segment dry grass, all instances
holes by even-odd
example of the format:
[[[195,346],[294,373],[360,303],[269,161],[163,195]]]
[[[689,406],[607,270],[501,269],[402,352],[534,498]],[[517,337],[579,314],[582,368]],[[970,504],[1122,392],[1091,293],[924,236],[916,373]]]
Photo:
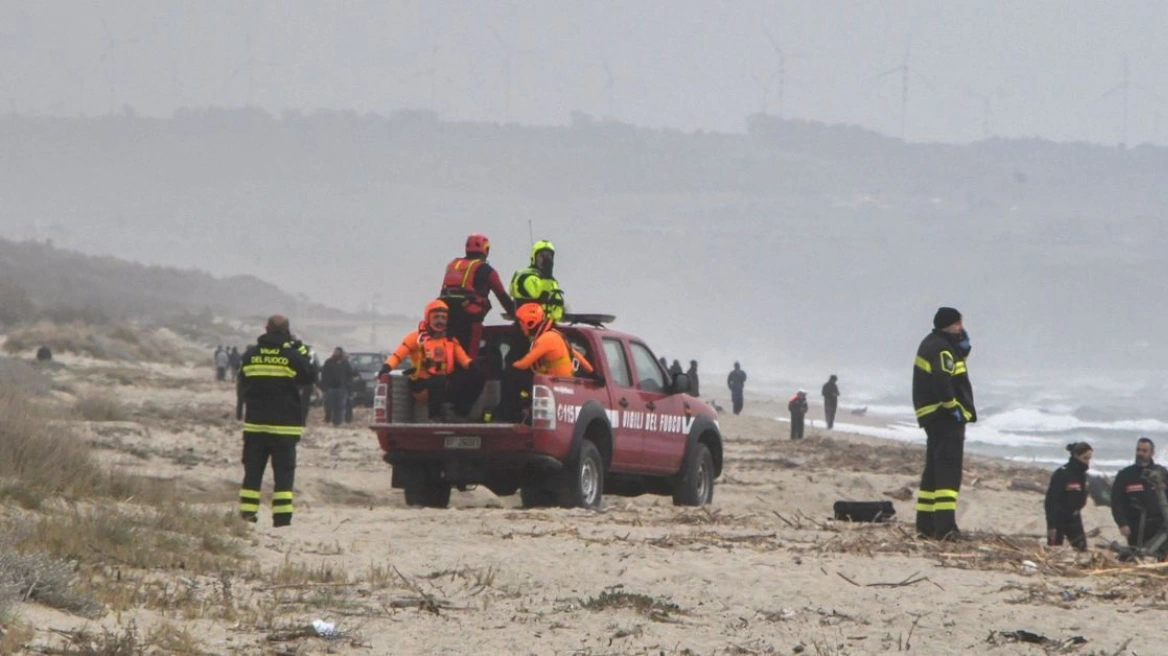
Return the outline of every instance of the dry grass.
[[[100,616],[107,604],[124,609],[122,602],[139,598],[140,578],[123,574],[148,571],[172,576],[180,572],[187,576],[218,573],[237,564],[242,556],[241,539],[248,529],[234,514],[197,508],[180,502],[173,481],[134,477],[105,470],[92,458],[88,446],[70,433],[67,424],[49,421],[46,414],[9,386],[0,388],[0,476],[0,495],[27,510],[9,512],[0,525],[0,612],[5,601],[28,600],[87,616]],[[102,636],[102,644],[113,651],[77,651],[61,653],[137,653],[120,651],[133,646],[131,636]],[[160,604],[173,603],[173,594],[165,593]],[[176,647],[163,653],[185,653]]]
[[[70,499],[91,499],[95,497],[124,498],[146,493],[157,494],[156,486],[144,487],[140,480],[106,471],[94,461],[86,444],[71,433],[67,426],[52,421],[47,411],[29,403],[27,397],[14,387],[0,385],[0,435],[0,498],[13,498],[27,508],[38,508],[45,499],[55,497]]]
[[[40,321],[33,324],[23,325],[10,332],[4,346],[5,350],[10,353],[29,352],[41,346],[47,346],[55,353],[70,353],[109,360],[165,362],[182,361],[189,353],[177,354],[174,345],[156,337],[152,332],[124,324],[108,325],[80,321],[62,322]]]
[[[75,411],[84,419],[90,421],[123,421],[127,419],[129,414],[125,407],[113,394],[106,392],[94,392],[83,395],[75,404]]]
[[[132,620],[124,629],[113,631],[106,629],[96,632],[85,629],[74,631],[56,631],[60,639],[58,645],[50,647],[37,647],[36,653],[70,656],[145,656],[149,654],[172,654],[188,656],[202,656],[208,653],[201,650],[199,640],[186,629],[180,629],[166,621],[143,634]]]

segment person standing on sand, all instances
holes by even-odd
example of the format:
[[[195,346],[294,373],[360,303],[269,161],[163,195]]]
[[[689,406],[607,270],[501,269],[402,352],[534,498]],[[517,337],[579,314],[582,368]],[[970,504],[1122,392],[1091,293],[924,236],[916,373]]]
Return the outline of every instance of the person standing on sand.
[[[1091,445],[1085,442],[1077,442],[1066,446],[1071,455],[1069,461],[1052,474],[1044,504],[1048,535],[1048,546],[1062,546],[1065,537],[1077,551],[1087,551],[1087,543],[1080,510],[1085,506],[1088,497],[1087,482],[1087,472],[1093,453]]]
[[[837,383],[838,378],[834,373],[822,387],[822,395],[824,399],[825,422],[828,430],[832,429],[834,425],[834,421],[838,405],[838,400],[840,393]]]
[[[968,375],[966,361],[971,350],[969,335],[965,330],[961,313],[952,307],[940,307],[934,316],[933,329],[921,342],[914,363],[912,389],[913,404],[918,422],[927,434],[926,459],[916,506],[916,531],[923,537],[942,540],[955,538],[959,532],[956,522],[956,510],[962,475],[963,455],[966,424],[977,421],[972,385]]]
[[[799,389],[795,395],[789,401],[788,408],[790,415],[791,430],[790,433],[790,439],[795,440],[804,438],[804,418],[809,408],[805,390]]]
[[[238,375],[238,371],[242,361],[242,357],[236,346],[233,346],[228,354],[228,364],[230,372],[230,376],[232,383],[237,382]]]
[[[214,354],[214,362],[216,369],[216,381],[225,381],[226,377],[227,369],[229,365],[229,357],[226,349],[222,346],[218,346]]]
[[[300,386],[313,384],[314,375],[306,347],[292,336],[288,319],[280,315],[274,315],[268,319],[265,333],[258,338],[257,343],[244,351],[238,386],[237,418],[243,419],[243,456],[244,476],[240,492],[239,510],[244,521],[256,522],[260,505],[262,480],[270,459],[275,480],[272,501],[273,527],[290,526],[293,512],[293,488],[296,463],[296,446],[305,429]]]
[[[740,368],[739,362],[735,362],[734,367],[728,376],[727,383],[731,393],[733,410],[734,415],[739,415],[743,408],[743,396],[744,386],[747,379],[747,375],[745,371]]]
[[[1154,462],[1154,443],[1148,437],[1139,437],[1136,449],[1136,462],[1117,473],[1113,486],[1111,501],[1112,515],[1120,531],[1130,546],[1137,547],[1142,546],[1160,530],[1164,523],[1154,488],[1147,479],[1148,470],[1158,470],[1163,479],[1168,481],[1168,470]]]

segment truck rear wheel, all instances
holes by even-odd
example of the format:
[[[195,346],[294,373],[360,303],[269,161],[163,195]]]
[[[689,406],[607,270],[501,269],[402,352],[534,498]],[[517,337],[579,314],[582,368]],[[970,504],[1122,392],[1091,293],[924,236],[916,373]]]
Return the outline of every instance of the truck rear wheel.
[[[603,461],[599,451],[590,440],[582,440],[580,450],[574,466],[562,473],[566,477],[560,499],[560,505],[567,507],[580,507],[592,509],[599,509],[602,501],[604,481]]]
[[[697,443],[691,456],[683,465],[684,469],[673,490],[673,504],[681,506],[701,506],[711,503],[713,499],[714,477],[714,465],[713,458],[707,446],[701,443]]]
[[[441,477],[440,472],[430,469],[420,471],[410,479],[404,488],[405,498],[407,505],[413,507],[446,508],[449,504],[452,488],[451,484]]]

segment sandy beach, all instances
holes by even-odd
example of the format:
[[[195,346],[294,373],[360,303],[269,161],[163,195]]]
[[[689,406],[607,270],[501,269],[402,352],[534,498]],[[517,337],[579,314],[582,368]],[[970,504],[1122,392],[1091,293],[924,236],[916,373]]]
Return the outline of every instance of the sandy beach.
[[[71,631],[173,623],[196,636],[199,654],[884,654],[1047,653],[1164,654],[1165,588],[1157,569],[1135,570],[1099,547],[1086,554],[1045,547],[1041,493],[1018,489],[1020,481],[1044,486],[1050,473],[981,457],[967,458],[958,516],[966,540],[940,544],[913,537],[913,503],[924,450],[914,446],[824,429],[818,419],[802,442],[788,440],[783,401],[752,398],[743,416],[721,415],[727,462],[710,508],[682,510],[661,497],[607,497],[604,511],[520,509],[518,497],[498,498],[483,489],[455,493],[449,510],[407,509],[361,412],[349,428],[324,427],[315,416],[300,447],[295,520],[291,529],[272,529],[266,505],[258,525],[248,528],[244,551],[248,564],[237,572],[192,576],[176,569],[148,573],[151,578],[185,590],[195,606],[132,608],[89,620],[27,602],[20,607],[21,619],[37,629],[29,647],[45,653]],[[131,412],[125,421],[80,422],[77,428],[103,461],[125,471],[174,479],[190,499],[230,513],[241,474],[239,427],[233,417],[233,390],[200,368],[122,365],[74,361],[60,375],[79,393],[98,384],[112,391]],[[898,520],[887,524],[851,524],[830,519],[835,500],[894,500]],[[1088,505],[1083,515],[1094,544],[1119,537],[1107,508]],[[303,630],[315,620],[331,622],[336,632],[329,640]],[[1046,644],[1017,643],[1015,630],[1047,637]],[[842,414],[849,423],[874,420]]]

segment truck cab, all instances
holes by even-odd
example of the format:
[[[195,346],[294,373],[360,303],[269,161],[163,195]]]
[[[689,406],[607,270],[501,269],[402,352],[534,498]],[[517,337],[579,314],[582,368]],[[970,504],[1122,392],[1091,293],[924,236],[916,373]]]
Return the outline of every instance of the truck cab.
[[[558,377],[520,372],[510,365],[527,351],[527,339],[511,324],[484,327],[478,364],[487,380],[468,417],[451,422],[436,422],[414,408],[405,377],[397,373],[381,375],[375,392],[373,429],[386,462],[393,466],[393,486],[404,490],[409,505],[433,507],[448,506],[451,489],[482,485],[501,497],[519,493],[525,507],[556,506],[598,508],[605,493],[631,496],[648,493],[669,494],[677,505],[703,505],[712,502],[714,481],[722,473],[722,440],[715,411],[689,393],[688,376],[671,376],[662,368],[650,347],[639,337],[595,326],[559,326],[571,346],[593,365],[595,375]],[[523,414],[499,413],[515,403],[514,394],[522,396]]]

